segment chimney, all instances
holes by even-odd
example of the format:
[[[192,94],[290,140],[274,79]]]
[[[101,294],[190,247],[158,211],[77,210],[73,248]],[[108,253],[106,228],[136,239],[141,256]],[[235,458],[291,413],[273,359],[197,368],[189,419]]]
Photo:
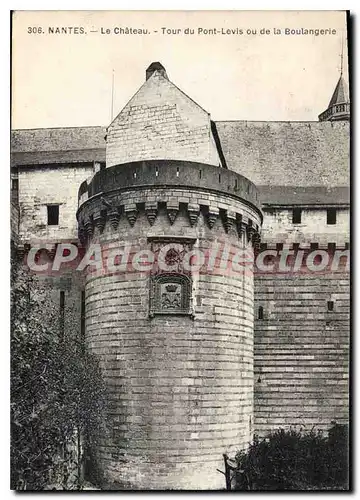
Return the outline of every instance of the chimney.
[[[168,79],[168,77],[165,69],[160,62],[152,62],[146,71],[146,80],[148,80],[156,70],[157,71],[165,78]]]

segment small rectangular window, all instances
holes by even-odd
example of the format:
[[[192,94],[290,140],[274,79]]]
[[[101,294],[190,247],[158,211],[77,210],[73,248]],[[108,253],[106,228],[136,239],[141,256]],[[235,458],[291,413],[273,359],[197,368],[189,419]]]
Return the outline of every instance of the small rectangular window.
[[[264,316],[264,313],[263,306],[260,306],[258,309],[258,318],[259,320],[263,320]]]
[[[47,225],[49,226],[58,225],[59,223],[59,205],[48,205],[47,208]]]
[[[328,243],[328,250],[329,252],[334,253],[336,249],[336,243]]]
[[[12,183],[11,188],[13,191],[18,191],[18,187],[19,185],[18,180],[19,179],[16,178],[12,179]]]
[[[336,209],[334,208],[331,208],[327,209],[327,224],[330,225],[335,225],[336,223]]]
[[[311,243],[310,246],[310,250],[313,251],[318,249],[319,248],[319,244],[317,243]]]
[[[328,301],[327,303],[327,307],[328,311],[333,311],[334,309],[334,302],[332,301]]]
[[[293,210],[292,219],[292,223],[295,224],[300,224],[301,222],[301,218],[302,212],[301,208],[294,208]]]

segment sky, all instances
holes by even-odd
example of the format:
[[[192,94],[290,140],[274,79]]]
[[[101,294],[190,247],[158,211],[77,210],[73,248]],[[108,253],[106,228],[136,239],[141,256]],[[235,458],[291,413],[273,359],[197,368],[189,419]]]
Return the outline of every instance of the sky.
[[[318,114],[326,109],[340,74],[340,58],[342,42],[344,38],[344,77],[348,81],[345,12],[336,11],[81,11],[19,11],[14,13],[12,35],[12,128],[45,128],[49,127],[106,126],[111,122],[112,105],[116,116],[145,80],[145,71],[152,61],[159,61],[165,66],[169,79],[211,114],[212,120],[301,121],[317,121]],[[286,34],[285,29],[327,29],[333,33],[320,35]],[[150,34],[116,34],[113,29],[126,28],[147,29]],[[77,28],[78,33],[64,34],[48,33],[57,27]],[[162,28],[177,30],[176,34],[164,32]],[[195,34],[185,34],[185,28],[193,29]],[[112,102],[112,84],[114,74],[114,90]]]

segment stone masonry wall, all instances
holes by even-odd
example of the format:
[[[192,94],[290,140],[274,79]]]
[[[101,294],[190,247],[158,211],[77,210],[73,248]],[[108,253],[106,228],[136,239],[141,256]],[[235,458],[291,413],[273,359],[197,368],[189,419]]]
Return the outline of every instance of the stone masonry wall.
[[[84,288],[84,284],[80,273],[63,271],[56,276],[37,275],[34,286],[34,293],[42,293],[46,299],[44,308],[45,312],[43,320],[54,334],[61,334],[61,327],[60,292],[64,292],[63,330],[63,335],[75,337],[80,343],[81,337],[81,294]]]
[[[348,377],[349,373],[349,324],[350,302],[349,275],[342,272],[320,275],[284,276],[285,275],[255,277],[255,338],[254,342],[255,412],[255,432],[261,434],[282,427],[302,427],[328,430],[333,420],[339,423],[348,423],[349,395]],[[334,301],[334,311],[327,311],[328,300]],[[260,305],[264,311],[264,319],[260,320],[257,315]]]
[[[88,166],[78,166],[72,165],[55,168],[19,169],[19,196],[20,218],[20,238],[22,242],[39,241],[54,241],[58,242],[64,240],[77,240],[77,225],[76,218],[78,186],[94,172],[91,163]],[[59,211],[59,226],[47,226],[47,204],[60,204]]]
[[[350,241],[350,220],[349,208],[342,207],[336,208],[337,216],[335,225],[327,225],[327,214],[326,207],[320,207],[302,208],[301,223],[293,225],[292,218],[293,211],[292,207],[272,208],[265,207],[261,241],[264,243],[273,244],[280,243],[287,244],[298,243],[305,247],[309,247],[311,243],[317,243],[321,246],[327,246],[328,243],[335,243],[342,248]],[[329,206],[336,207],[336,200],[329,200]]]
[[[282,427],[299,426],[327,430],[333,421],[347,424],[349,407],[348,395],[350,318],[350,285],[349,274],[342,264],[338,272],[316,272],[259,274],[255,274],[255,338],[254,342],[255,400],[255,432],[261,434]],[[318,243],[319,249],[329,252],[330,260],[334,250],[328,248],[328,243],[335,243],[335,249],[344,250],[349,240],[349,210],[344,208],[338,208],[336,225],[326,225],[326,211],[322,209],[303,209],[302,224],[292,224],[292,210],[288,208],[265,209],[262,237],[262,243],[266,243],[268,249],[275,249],[277,243],[283,243],[293,250],[293,243],[298,243],[305,253],[311,252],[310,243]],[[334,311],[328,311],[327,301],[334,301]],[[263,319],[258,318],[259,307],[263,307]]]
[[[222,467],[222,452],[232,453],[248,444],[253,428],[253,277],[251,272],[234,275],[219,269],[220,263],[217,259],[216,272],[194,274],[192,292],[194,316],[149,316],[150,277],[148,272],[134,272],[129,268],[121,273],[102,272],[88,275],[86,286],[86,341],[90,349],[98,355],[109,391],[110,407],[107,420],[107,434],[103,436],[98,452],[107,487],[174,489],[215,489],[224,487],[224,478],[215,470]],[[171,188],[149,188],[120,194],[126,207],[133,200],[135,207],[141,196],[145,206],[145,211],[139,205],[135,222],[131,225],[125,211],[121,215],[115,231],[107,221],[103,229],[95,226],[91,241],[112,248],[132,244],[132,253],[149,248],[149,237],[162,237],[180,243],[182,238],[194,238],[196,247],[206,251],[216,241],[229,241],[233,252],[242,248],[246,240],[240,239],[234,226],[226,231],[219,215],[210,229],[207,216],[200,212],[195,223],[191,224],[187,206],[199,206],[199,199],[213,206],[227,202],[230,211],[246,211],[245,219],[251,218],[258,227],[261,223],[258,213],[240,202],[200,191]],[[166,207],[156,204],[157,215],[152,224],[147,220],[146,203],[162,200],[167,195]],[[79,209],[79,218],[88,217],[97,200],[94,196]],[[170,205],[178,210],[175,220],[171,223],[169,212]]]
[[[199,276],[193,292],[195,301],[195,320],[188,317],[157,317],[149,319],[149,275],[125,275],[100,277],[88,281],[86,287],[86,334],[88,346],[99,356],[104,375],[110,394],[110,410],[107,423],[109,434],[102,442],[99,450],[108,486],[122,485],[128,488],[185,489],[210,489],[223,487],[225,479],[215,470],[222,466],[222,453],[234,451],[248,442],[251,433],[253,405],[253,342],[252,335],[253,299],[252,280],[233,279],[226,277]],[[134,252],[144,248],[143,234],[178,235],[185,230],[187,236],[195,236],[197,232],[192,230],[185,214],[179,214],[172,228],[166,213],[161,213],[152,232],[144,213],[139,219],[134,229],[129,231],[127,220],[120,225],[118,234],[124,243],[132,242]],[[205,222],[202,218],[198,223],[203,239],[208,239]],[[213,236],[221,232],[221,227],[212,229]],[[198,245],[207,247],[207,243],[202,239]]]
[[[42,324],[46,328],[55,336],[73,337],[80,342],[81,338],[81,305],[82,293],[84,290],[84,278],[82,273],[76,272],[72,266],[64,266],[58,271],[50,271],[54,259],[45,252],[39,252],[39,257],[37,260],[37,264],[49,263],[48,271],[37,272],[29,269],[28,253],[19,249],[14,256],[14,260],[11,264],[21,266],[29,279],[29,289],[31,297],[38,306],[36,314],[40,313],[40,317]],[[61,292],[64,293],[63,304],[60,296]]]
[[[202,162],[214,165],[220,166],[220,162],[210,125],[210,115],[187,96],[166,78],[155,72],[143,85],[108,128],[107,138],[106,159],[107,167],[132,161],[137,161],[153,159],[175,159]]]

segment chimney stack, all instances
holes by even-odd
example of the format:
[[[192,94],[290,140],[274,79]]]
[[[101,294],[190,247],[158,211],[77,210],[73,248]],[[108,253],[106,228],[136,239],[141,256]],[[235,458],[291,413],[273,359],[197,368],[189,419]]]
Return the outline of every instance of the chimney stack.
[[[157,71],[165,78],[168,79],[168,77],[165,69],[160,62],[152,62],[146,71],[146,80],[148,80],[156,70]]]

